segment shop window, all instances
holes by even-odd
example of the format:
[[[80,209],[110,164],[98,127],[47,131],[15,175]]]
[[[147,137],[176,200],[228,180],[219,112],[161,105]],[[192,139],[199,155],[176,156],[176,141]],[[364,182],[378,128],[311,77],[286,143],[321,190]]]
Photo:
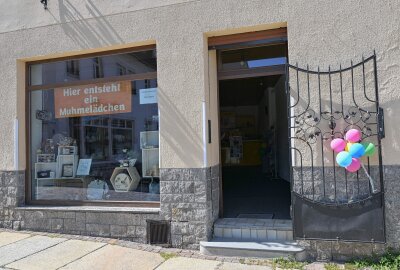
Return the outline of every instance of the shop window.
[[[31,87],[28,87],[30,104],[29,131],[30,146],[29,201],[46,201],[66,204],[95,203],[99,201],[107,201],[111,204],[142,202],[159,202],[159,123],[157,93],[157,85],[155,59],[147,59],[147,62],[138,61],[136,55],[155,55],[144,52],[137,52],[41,64],[30,65],[30,77]],[[72,74],[76,77],[74,83],[59,83],[49,88],[45,82],[62,81],[61,72],[49,67],[62,67],[68,67],[65,76]],[[116,61],[123,61],[129,69],[142,70],[140,74],[130,75],[115,73]],[[114,77],[109,82],[106,77]],[[91,80],[86,79],[91,74]],[[85,81],[79,85],[79,80]]]

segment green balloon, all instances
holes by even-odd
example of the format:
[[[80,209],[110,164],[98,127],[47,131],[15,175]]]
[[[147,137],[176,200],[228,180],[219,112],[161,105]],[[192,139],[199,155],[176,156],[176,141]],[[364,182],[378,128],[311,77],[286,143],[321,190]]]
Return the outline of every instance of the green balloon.
[[[364,143],[365,153],[365,155],[370,157],[371,156],[375,153],[376,148],[374,144],[369,142],[368,143]]]

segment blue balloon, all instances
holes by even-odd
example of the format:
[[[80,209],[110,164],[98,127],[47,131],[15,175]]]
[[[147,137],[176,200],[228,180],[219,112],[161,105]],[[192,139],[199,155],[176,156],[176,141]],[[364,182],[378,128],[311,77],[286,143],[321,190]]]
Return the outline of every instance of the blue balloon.
[[[352,162],[352,155],[345,151],[341,151],[336,157],[336,161],[340,167],[345,167],[349,166]]]
[[[351,145],[348,151],[349,151],[349,154],[354,158],[358,158],[362,157],[365,153],[365,149],[363,145],[359,143],[355,143]]]

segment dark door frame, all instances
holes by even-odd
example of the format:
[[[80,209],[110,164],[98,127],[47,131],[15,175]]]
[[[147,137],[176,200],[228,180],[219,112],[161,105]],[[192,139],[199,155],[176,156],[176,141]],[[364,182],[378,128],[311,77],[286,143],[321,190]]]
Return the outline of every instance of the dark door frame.
[[[217,50],[217,69],[218,71],[217,78],[218,83],[217,87],[218,121],[219,130],[216,131],[220,134],[220,99],[219,82],[223,80],[258,77],[277,75],[286,75],[286,65],[278,65],[274,66],[249,69],[243,69],[228,71],[223,71],[220,69],[221,65],[221,61],[220,52],[225,49],[240,49],[265,46],[276,44],[285,43],[287,47],[287,33],[286,28],[277,29],[257,32],[238,34],[220,37],[209,37],[209,50]],[[222,166],[221,147],[219,145],[219,173],[220,177],[219,186],[219,217],[223,219],[224,205],[223,203]]]
[[[285,75],[286,77],[285,67],[283,71],[284,72],[274,73],[266,73],[252,72],[251,71],[247,73],[245,71],[243,74],[236,77],[230,76],[227,79],[225,76],[221,76],[221,78],[218,74],[217,100],[218,108],[217,113],[218,111],[218,125],[219,129],[217,131],[219,135],[220,133],[221,126],[220,113],[220,92],[219,85],[220,81],[228,80],[233,79],[252,78],[255,77],[263,77],[277,75]],[[219,218],[223,218],[224,207],[223,206],[223,185],[222,164],[221,145],[219,145],[219,165],[220,163],[219,170],[219,174],[220,178],[219,185]],[[291,169],[291,163],[289,166],[290,166]],[[288,151],[290,151],[289,149],[288,147]]]

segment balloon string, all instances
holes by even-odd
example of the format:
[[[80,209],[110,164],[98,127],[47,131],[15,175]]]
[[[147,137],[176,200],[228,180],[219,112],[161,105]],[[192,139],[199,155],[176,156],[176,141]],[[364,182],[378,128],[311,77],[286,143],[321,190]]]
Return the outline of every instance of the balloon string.
[[[376,190],[374,185],[373,180],[369,174],[368,173],[363,163],[361,161],[360,163],[364,171],[369,179],[372,190],[373,194],[374,193],[378,190]]]

